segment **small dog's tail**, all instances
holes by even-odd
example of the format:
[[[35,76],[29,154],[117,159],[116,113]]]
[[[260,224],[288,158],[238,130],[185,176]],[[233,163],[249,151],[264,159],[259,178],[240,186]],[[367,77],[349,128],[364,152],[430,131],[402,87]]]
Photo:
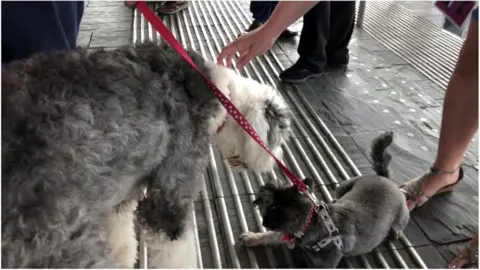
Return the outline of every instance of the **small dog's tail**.
[[[389,178],[389,172],[388,167],[391,160],[391,155],[385,151],[388,146],[392,143],[393,139],[393,132],[389,131],[379,136],[372,141],[371,152],[371,157],[373,161],[373,168],[377,175]]]

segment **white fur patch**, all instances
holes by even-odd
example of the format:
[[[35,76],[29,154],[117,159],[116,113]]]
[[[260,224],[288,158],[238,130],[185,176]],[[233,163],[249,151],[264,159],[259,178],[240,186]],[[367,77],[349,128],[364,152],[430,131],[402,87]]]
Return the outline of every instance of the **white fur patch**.
[[[212,80],[223,93],[229,92],[230,99],[241,112],[256,131],[262,141],[267,144],[267,137],[270,131],[270,127],[265,115],[265,107],[266,101],[270,101],[283,108],[288,108],[288,106],[278,92],[273,87],[242,76],[227,68],[213,64],[209,65]],[[230,115],[223,127],[215,138],[215,143],[219,148],[224,158],[227,158],[234,171],[241,171],[245,169],[252,169],[257,172],[265,172],[273,169],[275,162],[271,156],[252,138],[240,126]],[[283,152],[280,145],[285,141],[281,141],[270,150],[281,160]],[[218,116],[215,123],[220,123],[223,114]],[[236,156],[239,158],[231,159]]]
[[[198,268],[197,253],[195,239],[195,232],[193,226],[186,227],[185,233],[179,239],[172,241],[163,233],[147,236],[148,248],[148,268],[167,269],[175,268],[178,269],[194,269]]]
[[[119,211],[113,210],[112,214],[108,217],[106,222],[108,230],[108,244],[113,254],[113,256],[119,268],[133,268],[137,257],[137,241],[134,228],[134,211],[137,206],[137,202],[133,200],[127,204],[122,206]]]

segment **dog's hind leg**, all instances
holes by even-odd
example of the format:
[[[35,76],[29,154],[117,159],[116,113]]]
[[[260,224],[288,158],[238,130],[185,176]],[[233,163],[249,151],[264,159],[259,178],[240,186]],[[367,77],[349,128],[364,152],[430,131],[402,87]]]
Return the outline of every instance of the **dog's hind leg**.
[[[130,200],[124,203],[123,203],[116,209],[112,209],[112,213],[107,218],[106,222],[108,233],[108,245],[119,268],[133,268],[137,257],[137,241],[135,233],[134,218],[134,212],[137,206],[137,200]]]
[[[408,224],[410,217],[410,213],[406,204],[407,203],[403,203],[401,206],[393,223],[390,231],[389,240],[394,240],[398,239],[401,235],[401,234]]]
[[[312,256],[308,256],[311,260],[314,268],[322,268],[333,269],[337,268],[338,265],[340,261],[343,257],[343,253],[335,247],[331,247],[331,248],[322,249],[321,251]]]

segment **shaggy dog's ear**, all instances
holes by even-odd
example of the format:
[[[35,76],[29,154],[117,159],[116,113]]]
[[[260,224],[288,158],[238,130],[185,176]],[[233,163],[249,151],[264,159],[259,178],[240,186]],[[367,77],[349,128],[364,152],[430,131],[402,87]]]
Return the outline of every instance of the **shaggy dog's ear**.
[[[280,104],[270,99],[265,101],[265,118],[269,126],[270,130],[268,133],[268,143],[270,144],[275,143],[275,138],[278,132],[284,132],[288,130],[290,126],[290,122],[292,117],[292,113],[288,107],[284,107]]]
[[[214,92],[207,88],[208,84],[205,80],[188,62],[175,52],[178,55],[172,60],[176,61],[171,66],[172,69],[169,73],[170,79],[178,84],[178,86],[183,88],[183,92],[191,99],[199,103],[204,103],[206,104],[215,97]],[[208,67],[205,59],[198,53],[188,48],[187,53],[200,71],[208,77],[212,71]]]
[[[270,127],[275,126],[276,126],[280,129],[286,129],[289,127],[292,114],[288,107],[281,108],[279,105],[272,100],[266,100],[265,103],[265,116],[270,126]]]
[[[199,66],[204,64],[205,60],[201,55],[192,49],[191,48],[187,48],[187,53],[191,58],[196,65]]]
[[[305,178],[303,181],[304,184],[308,186],[311,191],[314,187],[314,183],[315,184],[313,180],[310,178]]]

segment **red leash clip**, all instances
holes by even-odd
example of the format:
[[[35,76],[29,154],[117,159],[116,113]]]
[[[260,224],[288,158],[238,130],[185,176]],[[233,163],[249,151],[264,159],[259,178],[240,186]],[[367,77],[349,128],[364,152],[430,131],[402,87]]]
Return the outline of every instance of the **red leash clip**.
[[[281,169],[294,185],[299,192],[307,195],[310,199],[314,198],[305,184],[292,172],[272,153],[260,138],[257,133],[243,115],[229,99],[204,75],[198,68],[187,53],[181,44],[177,41],[173,35],[165,25],[148,6],[144,1],[138,1],[136,5],[137,8],[163,38],[201,75],[215,94],[217,98],[231,116],[265,151],[270,154],[278,164]],[[315,199],[313,202],[317,203]]]

